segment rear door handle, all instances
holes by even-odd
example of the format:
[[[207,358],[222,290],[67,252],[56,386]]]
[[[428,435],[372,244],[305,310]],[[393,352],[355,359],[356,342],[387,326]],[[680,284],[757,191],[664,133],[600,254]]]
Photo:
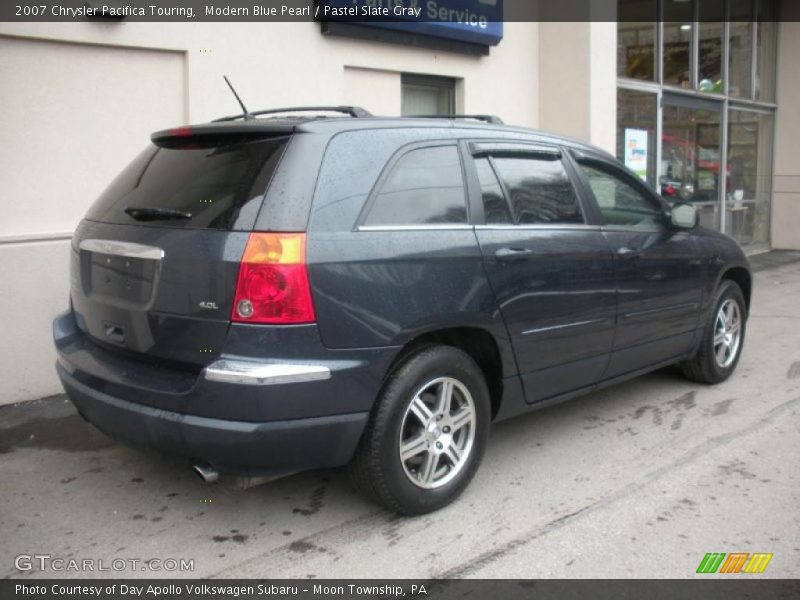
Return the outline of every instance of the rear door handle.
[[[625,258],[627,259],[639,257],[640,253],[639,251],[623,246],[618,249],[617,253],[621,258]]]
[[[504,247],[497,250],[495,255],[498,260],[514,260],[523,259],[532,254],[532,250],[523,248]]]

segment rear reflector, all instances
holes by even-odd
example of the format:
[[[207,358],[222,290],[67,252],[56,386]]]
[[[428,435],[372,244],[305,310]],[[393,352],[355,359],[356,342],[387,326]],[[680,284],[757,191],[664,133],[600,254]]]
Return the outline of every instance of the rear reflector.
[[[315,319],[306,264],[306,235],[302,233],[255,233],[250,233],[240,267],[231,320],[237,322],[267,324],[292,324],[313,323]]]

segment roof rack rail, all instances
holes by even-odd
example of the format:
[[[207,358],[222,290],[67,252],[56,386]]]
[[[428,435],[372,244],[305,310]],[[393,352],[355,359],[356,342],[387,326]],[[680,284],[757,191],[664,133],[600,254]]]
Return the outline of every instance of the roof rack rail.
[[[482,121],[496,125],[505,125],[502,119],[494,115],[476,114],[454,114],[452,115],[410,115],[406,118],[421,118],[434,119],[438,118],[445,119],[465,119]]]
[[[249,116],[253,117],[262,115],[288,113],[307,112],[335,112],[349,115],[354,118],[366,118],[374,116],[361,107],[353,106],[307,106],[305,107],[296,107],[280,108],[250,112]],[[242,114],[215,119],[215,122],[231,121],[241,119],[245,119],[248,115]]]

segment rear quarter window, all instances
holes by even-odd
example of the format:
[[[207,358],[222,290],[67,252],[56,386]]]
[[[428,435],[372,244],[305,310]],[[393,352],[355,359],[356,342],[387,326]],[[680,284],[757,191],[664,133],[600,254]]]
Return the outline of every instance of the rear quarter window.
[[[122,224],[134,224],[138,222],[129,213],[131,209],[176,211],[190,216],[186,218],[148,219],[146,225],[208,229],[250,229],[260,208],[264,194],[289,138],[282,137],[275,139],[240,142],[193,146],[189,139],[184,147],[170,148],[148,147],[112,182],[90,209],[86,216],[89,220]]]
[[[391,166],[387,177],[380,183],[367,211],[363,224],[369,226],[393,226],[435,224],[467,224],[466,197],[460,155],[455,145],[418,148],[408,151]]]
[[[449,143],[454,137],[453,128],[400,126],[396,128],[363,129],[336,133],[328,142],[316,177],[308,229],[312,232],[350,232],[362,225],[367,212],[366,207],[374,196],[375,188],[393,157],[403,152],[403,148],[412,148],[420,145],[435,146]],[[280,188],[280,181],[288,171],[290,159],[285,167],[281,167],[267,196],[272,197]],[[303,139],[311,136],[305,134],[293,136],[291,147],[287,149],[287,160]]]

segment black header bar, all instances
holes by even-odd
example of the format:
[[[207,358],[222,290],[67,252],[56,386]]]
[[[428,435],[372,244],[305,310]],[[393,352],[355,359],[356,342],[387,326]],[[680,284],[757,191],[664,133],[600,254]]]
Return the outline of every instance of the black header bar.
[[[670,14],[659,13],[657,0],[249,0],[6,0],[0,3],[0,22],[72,21],[219,22],[287,22],[332,21],[358,23],[414,22],[419,23],[443,22],[479,26],[482,19],[510,22],[537,22],[560,21],[583,22],[627,22],[673,20]],[[702,10],[697,17],[699,21],[800,21],[800,3],[796,0],[756,0],[752,10],[738,10],[723,14]]]
[[[332,598],[339,600],[382,600],[400,598],[407,600],[485,599],[490,598],[508,600],[613,600],[630,599],[665,600],[766,600],[800,597],[800,582],[796,580],[761,579],[756,575],[734,575],[727,577],[709,576],[705,579],[677,580],[441,580],[198,580],[132,579],[21,579],[0,581],[0,597],[4,600],[78,600],[82,599],[101,600],[325,600]]]

